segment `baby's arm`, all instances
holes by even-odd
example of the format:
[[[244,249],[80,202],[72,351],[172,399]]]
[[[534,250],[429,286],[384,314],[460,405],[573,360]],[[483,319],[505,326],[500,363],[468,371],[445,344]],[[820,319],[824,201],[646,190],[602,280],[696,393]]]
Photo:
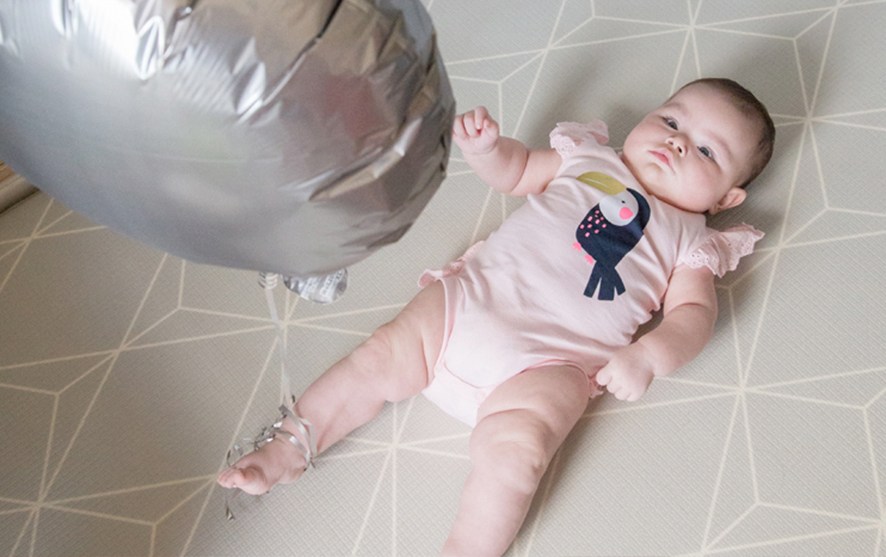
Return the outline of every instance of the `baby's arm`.
[[[684,365],[696,357],[711,338],[717,314],[717,301],[714,286],[714,276],[710,270],[704,267],[695,269],[681,264],[674,270],[664,301],[663,318],[658,327],[643,336],[636,342],[617,351],[606,366],[597,373],[596,380],[621,400],[634,401],[642,396],[655,376],[664,376]]]
[[[560,155],[553,149],[529,149],[522,143],[512,138],[500,137],[498,124],[490,117],[487,110],[482,106],[456,117],[453,129],[454,142],[459,146],[467,161],[479,177],[494,189],[515,196],[522,196],[541,193],[553,178],[562,162]]]

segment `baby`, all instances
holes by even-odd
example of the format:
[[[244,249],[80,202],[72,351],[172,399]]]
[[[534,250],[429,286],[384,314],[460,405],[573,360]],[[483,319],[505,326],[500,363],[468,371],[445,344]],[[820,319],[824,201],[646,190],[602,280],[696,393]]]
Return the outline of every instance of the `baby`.
[[[714,277],[734,268],[762,234],[745,225],[721,233],[705,227],[705,216],[739,205],[746,197],[744,186],[756,177],[770,159],[776,130],[766,109],[753,95],[731,80],[703,79],[686,85],[632,129],[620,154],[604,145],[608,139],[605,124],[560,123],[551,134],[551,149],[534,150],[513,139],[500,137],[497,124],[482,106],[455,118],[454,140],[476,173],[497,191],[529,198],[495,233],[442,271],[426,272],[419,283],[424,287],[394,320],[377,329],[368,340],[318,378],[286,414],[273,440],[220,474],[218,484],[256,495],[300,477],[314,456],[378,414],[386,401],[396,402],[422,392],[445,411],[473,427],[470,443],[472,470],[464,488],[457,517],[442,552],[446,555],[501,555],[508,549],[524,520],[537,487],[556,450],[585,411],[588,399],[607,390],[620,400],[634,401],[644,394],[654,377],[667,375],[696,357],[712,335],[717,310]],[[633,333],[663,305],[661,324],[633,343]]]

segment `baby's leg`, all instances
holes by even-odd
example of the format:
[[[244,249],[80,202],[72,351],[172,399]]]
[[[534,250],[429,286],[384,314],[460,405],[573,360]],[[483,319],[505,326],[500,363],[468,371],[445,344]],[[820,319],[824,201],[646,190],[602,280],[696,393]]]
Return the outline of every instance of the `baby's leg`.
[[[443,550],[444,555],[498,556],[503,554],[511,544],[524,520],[539,483],[555,452],[583,413],[588,401],[588,380],[584,373],[572,366],[550,366],[523,372],[498,387],[481,406],[477,424],[471,436],[470,455],[473,467],[464,489],[457,518]]]
[[[445,323],[445,301],[442,283],[437,282],[426,287],[408,304],[394,320],[378,328],[369,339],[329,369],[307,388],[296,403],[296,413],[313,424],[318,453],[323,451],[359,426],[364,424],[377,415],[386,401],[394,402],[419,394],[429,383],[429,369],[433,368],[441,349]],[[289,441],[278,437],[272,442],[240,459],[235,466],[224,471],[218,477],[219,484],[228,488],[237,487],[248,493],[257,494],[267,492],[275,483],[288,483],[297,479],[304,470],[304,458]],[[282,426],[305,444],[305,440],[288,418]]]

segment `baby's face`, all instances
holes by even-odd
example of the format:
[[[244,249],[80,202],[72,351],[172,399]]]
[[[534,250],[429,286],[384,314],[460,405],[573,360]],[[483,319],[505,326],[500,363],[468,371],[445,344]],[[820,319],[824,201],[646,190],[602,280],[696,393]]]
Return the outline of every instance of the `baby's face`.
[[[744,116],[725,94],[705,84],[696,84],[685,88],[660,107],[646,116],[643,121],[632,130],[624,144],[623,159],[634,176],[647,191],[657,198],[686,211],[701,213],[708,211],[714,213],[741,203],[745,196],[744,190],[737,187],[748,177],[759,136],[759,128],[756,123]]]

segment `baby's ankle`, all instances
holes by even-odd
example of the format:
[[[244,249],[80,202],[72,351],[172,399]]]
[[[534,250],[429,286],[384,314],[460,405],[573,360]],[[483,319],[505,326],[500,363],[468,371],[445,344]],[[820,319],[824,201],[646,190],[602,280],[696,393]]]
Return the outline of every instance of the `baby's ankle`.
[[[314,455],[310,430],[301,427],[294,421],[290,417],[286,416],[282,420],[275,424],[276,430],[272,443],[280,444],[285,447],[284,451],[290,456],[293,464],[293,468],[297,468],[302,471],[308,468]]]

